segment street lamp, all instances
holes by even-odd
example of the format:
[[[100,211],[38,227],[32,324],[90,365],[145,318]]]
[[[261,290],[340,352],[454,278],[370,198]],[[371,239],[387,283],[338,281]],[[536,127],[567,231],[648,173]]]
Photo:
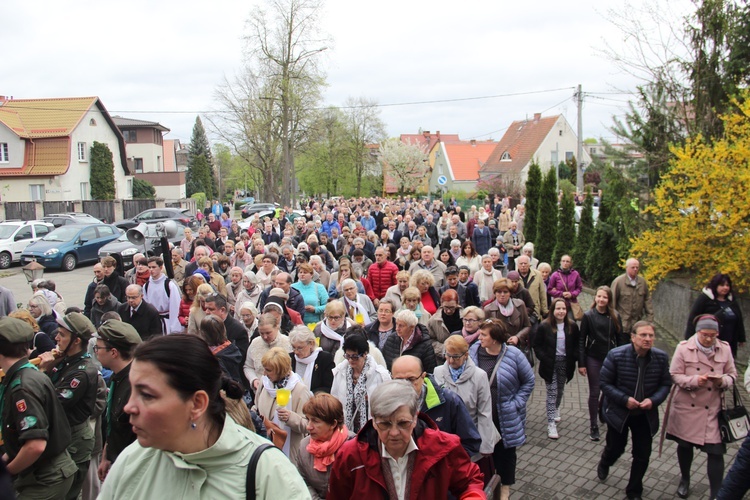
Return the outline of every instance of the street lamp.
[[[21,267],[29,284],[38,279],[42,279],[44,273],[45,267],[34,260],[25,266]]]

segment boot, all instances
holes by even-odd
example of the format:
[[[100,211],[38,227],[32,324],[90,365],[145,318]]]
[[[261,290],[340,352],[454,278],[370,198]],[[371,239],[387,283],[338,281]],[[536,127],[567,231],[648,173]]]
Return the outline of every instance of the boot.
[[[688,497],[689,493],[690,479],[689,477],[681,477],[681,479],[677,491],[677,496],[684,499]]]
[[[500,499],[503,500],[509,500],[510,496],[510,486],[508,485],[503,485],[501,486],[500,495]]]
[[[600,434],[599,427],[596,425],[590,428],[590,439],[593,441],[599,441],[600,439]]]

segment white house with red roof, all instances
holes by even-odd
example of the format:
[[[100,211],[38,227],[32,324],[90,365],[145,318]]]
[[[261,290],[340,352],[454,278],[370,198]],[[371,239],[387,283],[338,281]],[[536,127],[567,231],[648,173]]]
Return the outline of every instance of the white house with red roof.
[[[471,192],[475,190],[479,177],[479,171],[495,149],[497,143],[493,141],[480,141],[472,140],[448,143],[440,142],[434,153],[434,164],[429,183],[431,193],[436,192],[442,189],[454,191]],[[440,185],[441,178],[446,182]]]

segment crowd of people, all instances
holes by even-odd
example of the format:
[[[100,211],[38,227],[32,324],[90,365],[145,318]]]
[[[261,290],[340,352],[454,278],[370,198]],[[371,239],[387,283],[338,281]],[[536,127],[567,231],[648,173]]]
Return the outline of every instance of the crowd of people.
[[[185,230],[185,239],[171,250],[171,275],[167,275],[162,256],[133,255],[133,270],[120,274],[115,258],[105,256],[95,266],[80,307],[66,304],[51,280],[36,281],[26,308],[16,309],[7,289],[0,289],[0,365],[5,373],[0,392],[6,467],[21,498],[143,498],[161,495],[188,498],[244,498],[253,491],[262,498],[445,498],[478,499],[496,475],[501,498],[509,499],[526,433],[528,401],[537,382],[545,381],[547,438],[560,439],[558,424],[563,418],[587,418],[560,412],[565,386],[578,374],[588,380],[588,438],[597,442],[606,423],[605,445],[596,472],[603,482],[631,439],[633,457],[626,497],[640,498],[659,419],[658,407],[667,401],[665,438],[676,443],[681,479],[676,491],[682,499],[690,493],[690,472],[695,447],[706,453],[711,498],[739,498],[721,494],[726,448],[719,432],[718,416],[723,392],[730,391],[738,378],[733,359],[745,338],[742,315],[732,294],[730,276],[718,274],[693,305],[685,337],[671,358],[656,347],[650,292],[634,258],[612,285],[597,287],[592,307],[584,312],[577,300],[584,286],[568,254],[557,264],[539,262],[523,233],[524,206],[511,207],[508,199],[497,198],[480,208],[409,199],[310,200],[299,214],[283,208],[272,217],[232,220],[216,202],[198,230]],[[750,446],[746,442],[724,487],[740,491],[750,463]]]

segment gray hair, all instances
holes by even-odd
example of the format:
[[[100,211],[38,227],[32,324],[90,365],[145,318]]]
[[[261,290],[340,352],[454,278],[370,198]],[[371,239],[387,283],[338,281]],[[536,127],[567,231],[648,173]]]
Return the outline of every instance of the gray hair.
[[[318,264],[323,265],[323,262],[320,256],[321,255],[312,255],[310,258],[310,262],[311,264],[314,262]]]
[[[532,254],[533,256],[534,248],[534,244],[531,242],[527,242],[522,248],[522,252],[525,251],[529,250]]]
[[[290,331],[289,336],[289,340],[291,344],[304,343],[308,343],[315,344],[315,336],[311,330],[307,326],[303,325],[297,325]]]
[[[355,237],[352,243],[353,244],[360,243],[364,245],[365,244],[365,240],[364,239],[360,237]]]
[[[402,380],[389,380],[378,385],[373,392],[370,398],[370,411],[373,418],[385,418],[390,416],[400,408],[404,406],[408,408],[410,415],[415,416],[417,412],[417,395],[412,386],[409,382]]]
[[[495,255],[499,256],[500,254],[500,252],[498,248],[497,247],[493,247],[488,250],[488,255],[492,256]]]
[[[419,321],[413,311],[407,309],[403,309],[399,311],[394,315],[394,321],[400,321],[405,324],[411,327],[415,327]]]
[[[451,240],[450,245],[452,247],[460,247],[461,245],[461,244],[460,240],[456,239],[452,239],[454,240]]]
[[[46,296],[42,293],[35,293],[29,300],[29,304],[33,304],[39,306],[41,312],[40,317],[52,314],[52,308]]]
[[[258,311],[256,305],[252,303],[254,302],[248,301],[244,301],[241,305],[238,310],[241,311],[244,309],[250,311],[254,317],[257,317],[259,312]]]
[[[461,318],[464,318],[468,314],[472,314],[472,313],[476,316],[479,321],[483,321],[486,316],[484,310],[476,306],[468,306],[461,311]]]
[[[341,290],[343,291],[344,288],[349,285],[354,285],[356,289],[356,281],[350,278],[346,278],[348,279],[344,279],[341,283]]]
[[[258,279],[256,275],[253,271],[248,270],[244,272],[244,278],[246,278],[254,284],[258,284]]]

